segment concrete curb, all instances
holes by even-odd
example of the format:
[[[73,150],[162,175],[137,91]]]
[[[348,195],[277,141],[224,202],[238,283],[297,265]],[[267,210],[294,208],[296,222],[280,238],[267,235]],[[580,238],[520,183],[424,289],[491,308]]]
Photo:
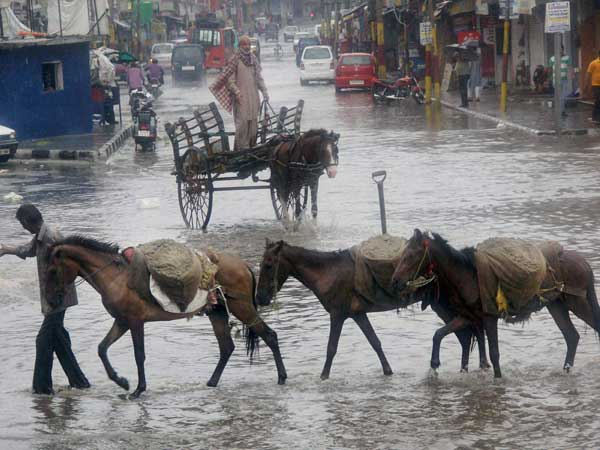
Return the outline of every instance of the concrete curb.
[[[121,129],[112,139],[99,148],[96,152],[97,157],[103,159],[107,159],[121,147],[127,139],[131,137],[132,135],[133,126],[131,125]]]
[[[556,136],[556,130],[542,130],[529,127],[505,120],[492,115],[472,110],[458,106],[443,100],[439,101],[443,106],[472,116],[484,120],[492,121],[497,124],[501,124],[509,128],[516,129],[520,131],[538,136]],[[596,128],[583,128],[581,129],[567,129],[561,130],[560,135],[600,135],[600,129]]]

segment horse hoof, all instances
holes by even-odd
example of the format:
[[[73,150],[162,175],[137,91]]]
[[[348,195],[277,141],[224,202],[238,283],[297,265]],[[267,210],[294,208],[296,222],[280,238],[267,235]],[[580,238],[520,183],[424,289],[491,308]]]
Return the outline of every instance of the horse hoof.
[[[468,373],[468,367],[464,367],[460,369],[460,373]]]
[[[391,368],[387,368],[389,369],[385,369],[383,372],[385,376],[389,376],[393,375],[393,372]]]
[[[320,376],[320,379],[323,381],[325,381],[329,379],[329,375],[323,374]]]
[[[286,382],[286,377],[279,377],[278,381],[278,385],[284,385]]]
[[[134,400],[138,399],[144,390],[140,390],[136,389],[134,392],[128,395],[128,399],[130,400]]]
[[[213,381],[212,379],[208,381],[207,384],[208,387],[216,387],[218,383],[218,381]]]
[[[479,366],[481,370],[487,370],[491,368],[490,364],[486,362],[487,363],[480,363],[480,366]]]
[[[437,369],[434,368],[430,368],[429,375],[432,378],[438,378],[438,373]]]
[[[431,361],[430,365],[431,369],[436,370],[441,366],[441,363],[438,361]]]
[[[572,368],[572,365],[568,363],[566,364],[565,364],[563,369],[566,374],[570,373],[570,369]]]
[[[123,377],[119,377],[116,381],[117,385],[119,386],[125,390],[129,390],[130,386],[128,381],[127,379]]]

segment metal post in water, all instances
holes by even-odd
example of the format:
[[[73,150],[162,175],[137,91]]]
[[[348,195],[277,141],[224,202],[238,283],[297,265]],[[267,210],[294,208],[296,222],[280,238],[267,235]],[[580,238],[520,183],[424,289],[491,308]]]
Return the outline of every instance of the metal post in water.
[[[386,178],[387,174],[385,170],[377,171],[372,173],[372,177],[373,181],[377,184],[379,199],[380,215],[382,234],[386,234],[387,232],[386,214],[385,209],[385,202],[384,197],[383,184]]]

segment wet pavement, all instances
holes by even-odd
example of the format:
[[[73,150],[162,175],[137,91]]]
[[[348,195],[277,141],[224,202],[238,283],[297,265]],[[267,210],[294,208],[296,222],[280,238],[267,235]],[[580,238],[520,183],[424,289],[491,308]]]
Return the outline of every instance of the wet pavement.
[[[428,373],[432,337],[441,321],[428,310],[413,309],[370,315],[395,375],[383,376],[377,357],[356,325],[346,323],[329,381],[321,381],[330,318],[310,292],[294,280],[289,280],[279,296],[280,309],[263,308],[260,315],[277,332],[289,377],[287,385],[278,387],[273,357],[264,345],[257,362],[249,364],[241,338],[217,388],[205,386],[218,358],[218,348],[207,318],[146,325],[146,371],[149,389],[137,402],[122,398],[123,391],[108,379],[95,350],[113,322],[89,284],[79,286],[80,305],[67,311],[66,321],[80,365],[94,386],[88,391],[65,390],[66,379],[57,362],[54,371],[55,386],[64,388],[53,398],[30,394],[36,334],[41,322],[34,261],[7,256],[0,258],[0,313],[4,319],[0,358],[0,448],[21,449],[225,448],[298,449],[531,449],[596,447],[600,436],[597,408],[600,386],[600,344],[592,331],[574,319],[581,336],[574,370],[567,376],[561,370],[566,348],[560,332],[545,310],[522,326],[500,326],[502,381],[476,368],[476,358],[471,359],[471,373],[461,375],[457,339],[449,336],[442,345],[442,365],[436,378]],[[127,246],[158,238],[173,238],[197,247],[205,245],[237,252],[257,270],[267,237],[322,250],[347,248],[379,232],[378,194],[370,173],[383,168],[389,172],[385,185],[389,232],[408,237],[416,226],[439,232],[457,247],[472,245],[490,236],[554,239],[582,252],[600,274],[600,193],[596,169],[600,169],[600,146],[593,137],[539,137],[496,129],[494,124],[452,110],[427,108],[410,101],[395,105],[374,105],[368,93],[353,92],[336,95],[332,85],[300,86],[289,43],[285,45],[286,57],[280,63],[268,55],[270,45],[262,46],[264,74],[274,106],[293,105],[300,97],[306,101],[302,128],[321,127],[341,133],[338,178],[321,180],[318,222],[307,221],[297,232],[286,232],[274,217],[268,191],[217,192],[208,233],[185,229],[178,208],[171,149],[163,131],[155,154],[134,154],[132,141],[106,162],[88,167],[14,167],[0,173],[0,193],[13,191],[39,206],[48,221],[68,233],[83,233]],[[156,104],[161,124],[190,115],[194,108],[213,100],[205,87],[183,84],[169,87]],[[17,205],[0,200],[0,243],[20,243],[30,238],[13,217]],[[136,375],[131,340],[127,336],[113,346],[109,354],[115,367],[134,383]],[[226,116],[227,128],[232,129],[232,117]]]

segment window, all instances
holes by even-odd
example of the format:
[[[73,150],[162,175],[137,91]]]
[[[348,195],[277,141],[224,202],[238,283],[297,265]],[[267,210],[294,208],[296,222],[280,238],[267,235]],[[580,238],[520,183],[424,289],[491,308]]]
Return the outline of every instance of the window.
[[[193,42],[202,45],[206,47],[215,46],[220,46],[220,35],[219,31],[217,31],[210,29],[198,29],[194,31],[194,38]]]
[[[344,65],[371,65],[371,59],[369,56],[365,55],[355,55],[351,56],[344,56],[341,64]]]
[[[63,74],[63,64],[59,61],[54,62],[50,62],[42,63],[42,74],[43,92],[50,92],[59,91],[64,89]]]
[[[303,59],[331,59],[332,56],[329,48],[323,47],[309,47],[304,50]]]

